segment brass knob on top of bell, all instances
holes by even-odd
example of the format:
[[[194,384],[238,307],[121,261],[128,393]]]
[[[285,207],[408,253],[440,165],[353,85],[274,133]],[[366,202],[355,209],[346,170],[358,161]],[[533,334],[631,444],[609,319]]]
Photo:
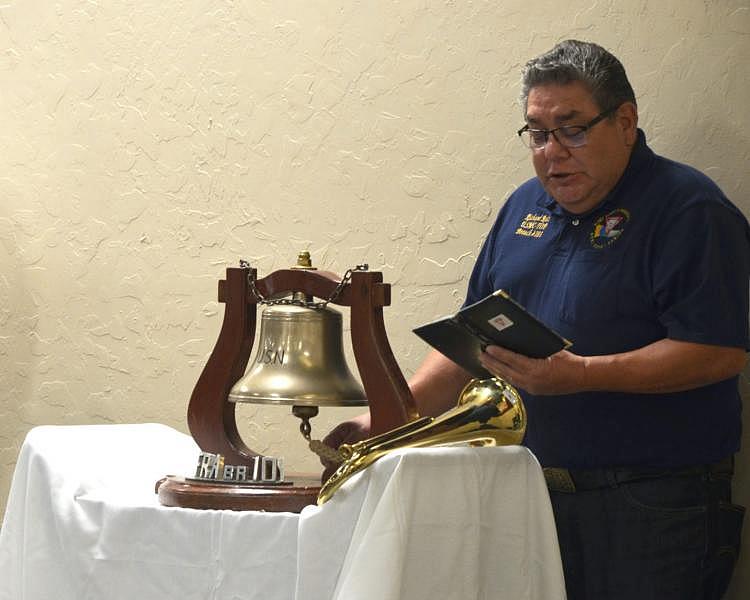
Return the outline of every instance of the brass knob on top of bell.
[[[368,404],[363,389],[352,375],[345,361],[342,340],[342,315],[337,311],[326,307],[310,307],[302,305],[281,303],[267,306],[262,313],[260,332],[256,355],[247,372],[232,388],[228,397],[230,401],[269,404],[324,406],[359,406]]]

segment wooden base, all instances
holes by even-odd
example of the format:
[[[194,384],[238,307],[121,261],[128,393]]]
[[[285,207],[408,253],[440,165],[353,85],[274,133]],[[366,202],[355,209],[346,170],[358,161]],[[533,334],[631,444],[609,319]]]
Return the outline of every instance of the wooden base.
[[[187,479],[183,477],[169,475],[155,484],[160,503],[166,506],[201,509],[249,510],[273,512],[291,512],[298,513],[307,505],[316,504],[321,485],[319,476],[294,476],[291,484],[279,485],[241,485],[207,482]]]

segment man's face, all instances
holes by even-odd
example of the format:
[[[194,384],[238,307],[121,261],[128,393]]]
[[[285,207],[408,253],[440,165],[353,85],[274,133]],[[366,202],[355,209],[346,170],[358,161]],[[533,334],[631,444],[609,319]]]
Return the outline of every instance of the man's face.
[[[603,119],[586,132],[586,145],[576,148],[565,148],[550,134],[547,144],[541,150],[532,150],[532,160],[537,175],[545,189],[560,205],[571,213],[582,214],[597,206],[615,185],[626,168],[636,138],[637,112],[633,103],[625,103],[617,109],[612,118]],[[565,125],[585,125],[602,111],[586,88],[580,81],[565,85],[552,84],[536,86],[529,91],[526,119],[529,127],[537,129],[551,129]]]

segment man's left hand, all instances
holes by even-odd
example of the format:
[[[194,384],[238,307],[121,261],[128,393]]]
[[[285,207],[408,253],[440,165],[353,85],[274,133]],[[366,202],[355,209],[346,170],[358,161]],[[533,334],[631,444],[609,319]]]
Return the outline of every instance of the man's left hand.
[[[566,394],[585,391],[586,358],[564,350],[544,359],[530,358],[497,346],[488,346],[480,359],[484,367],[494,375],[503,379],[511,385],[536,395]]]

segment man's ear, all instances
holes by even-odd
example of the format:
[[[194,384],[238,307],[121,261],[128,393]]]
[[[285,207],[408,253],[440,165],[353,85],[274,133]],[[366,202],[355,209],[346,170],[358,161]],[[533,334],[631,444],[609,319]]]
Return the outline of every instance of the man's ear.
[[[617,110],[615,114],[615,118],[621,132],[626,145],[631,146],[635,144],[637,137],[638,114],[636,105],[631,102],[624,102]]]

